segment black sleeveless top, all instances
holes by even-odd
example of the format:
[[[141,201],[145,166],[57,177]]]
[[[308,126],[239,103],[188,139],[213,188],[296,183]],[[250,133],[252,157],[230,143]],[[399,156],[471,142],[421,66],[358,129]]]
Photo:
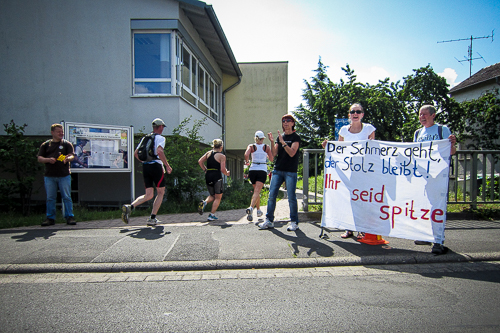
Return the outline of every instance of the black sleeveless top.
[[[216,152],[212,151],[208,157],[207,160],[207,171],[205,175],[206,180],[207,184],[210,183],[214,183],[221,179],[222,179],[222,172],[220,171],[221,167],[219,162],[215,159],[215,155],[217,154],[221,154],[221,152]]]

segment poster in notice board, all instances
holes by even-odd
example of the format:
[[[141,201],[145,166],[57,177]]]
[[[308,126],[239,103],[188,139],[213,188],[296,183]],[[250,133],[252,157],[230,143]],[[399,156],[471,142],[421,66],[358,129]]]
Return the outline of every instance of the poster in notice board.
[[[74,148],[75,157],[71,164],[71,168],[72,172],[131,172],[130,164],[132,155],[128,153],[133,151],[133,139],[132,127],[65,122],[65,138],[73,144]]]

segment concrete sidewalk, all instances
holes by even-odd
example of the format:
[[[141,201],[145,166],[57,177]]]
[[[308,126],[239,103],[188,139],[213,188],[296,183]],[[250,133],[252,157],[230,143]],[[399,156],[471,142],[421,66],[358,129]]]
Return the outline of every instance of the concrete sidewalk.
[[[390,244],[374,246],[359,243],[353,238],[345,240],[339,237],[343,230],[330,230],[321,238],[320,215],[300,213],[300,229],[294,232],[285,231],[289,219],[287,199],[277,202],[275,230],[261,230],[254,224],[258,222],[254,212],[254,222],[248,222],[244,209],[218,212],[219,222],[206,222],[207,212],[201,216],[197,213],[164,215],[158,217],[162,224],[153,228],[145,226],[147,217],[132,217],[128,226],[119,220],[80,222],[75,226],[63,224],[47,227],[37,226],[0,230],[0,273],[93,272],[156,271],[224,269],[279,268],[289,268],[346,265],[372,265],[478,261],[500,261],[500,221],[448,220],[445,245],[451,249],[446,255],[432,256],[430,246],[416,246],[412,240],[384,237]]]

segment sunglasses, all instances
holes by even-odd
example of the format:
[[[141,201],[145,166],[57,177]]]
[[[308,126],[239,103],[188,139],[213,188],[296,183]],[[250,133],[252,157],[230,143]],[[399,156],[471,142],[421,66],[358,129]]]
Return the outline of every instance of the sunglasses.
[[[354,114],[354,113],[358,114],[362,114],[364,112],[361,110],[353,110],[349,111],[350,114]]]
[[[291,122],[293,122],[293,120],[288,118],[286,118],[282,120],[282,123]]]

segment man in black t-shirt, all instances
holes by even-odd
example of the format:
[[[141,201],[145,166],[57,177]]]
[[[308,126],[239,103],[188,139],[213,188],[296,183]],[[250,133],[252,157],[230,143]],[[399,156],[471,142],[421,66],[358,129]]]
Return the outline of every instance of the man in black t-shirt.
[[[274,228],[274,213],[276,205],[276,200],[279,189],[282,183],[285,181],[290,211],[290,217],[291,221],[286,229],[289,231],[294,231],[298,229],[298,207],[296,195],[297,171],[298,167],[299,149],[301,140],[299,135],[295,131],[295,120],[292,115],[287,114],[282,117],[282,122],[283,136],[278,130],[278,136],[275,142],[272,132],[268,133],[268,137],[271,142],[272,156],[276,156],[276,160],[274,169],[272,173],[266,218],[265,221],[257,225],[262,229],[267,229]]]
[[[54,123],[51,127],[51,132],[52,138],[41,145],[37,156],[38,162],[45,164],[44,182],[47,196],[46,206],[47,210],[46,215],[46,220],[40,225],[45,226],[54,225],[56,216],[56,200],[58,187],[61,194],[63,205],[64,217],[68,225],[76,225],[73,213],[73,208],[71,196],[71,178],[70,163],[74,158],[74,149],[72,144],[68,141],[63,139],[64,135],[63,125]]]

